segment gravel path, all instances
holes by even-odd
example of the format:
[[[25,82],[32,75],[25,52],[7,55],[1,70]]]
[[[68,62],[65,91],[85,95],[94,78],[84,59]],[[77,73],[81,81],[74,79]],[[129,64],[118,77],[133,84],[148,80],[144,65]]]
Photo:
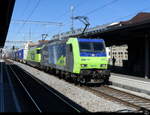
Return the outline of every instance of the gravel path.
[[[109,101],[105,99],[99,97],[90,92],[84,90],[78,87],[73,84],[67,82],[63,80],[61,80],[54,76],[38,70],[29,66],[16,62],[13,63],[16,64],[22,68],[29,72],[37,78],[44,82],[55,89],[56,90],[60,92],[64,95],[66,96],[78,104],[85,108],[91,112],[114,112],[116,111],[125,109],[134,110],[133,108],[130,108],[120,104]]]

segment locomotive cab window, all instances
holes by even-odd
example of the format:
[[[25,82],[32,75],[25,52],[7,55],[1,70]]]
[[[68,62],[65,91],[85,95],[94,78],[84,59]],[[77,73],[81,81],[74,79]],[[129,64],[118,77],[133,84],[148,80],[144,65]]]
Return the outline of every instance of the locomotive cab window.
[[[97,52],[105,52],[105,48],[104,43],[100,42],[94,42],[93,45],[94,51]]]
[[[39,49],[35,51],[37,52],[35,53],[40,54],[41,52],[41,50]]]
[[[105,46],[103,42],[79,42],[80,50],[80,52],[105,52]]]
[[[79,42],[80,50],[82,52],[91,52],[91,43],[87,42]]]

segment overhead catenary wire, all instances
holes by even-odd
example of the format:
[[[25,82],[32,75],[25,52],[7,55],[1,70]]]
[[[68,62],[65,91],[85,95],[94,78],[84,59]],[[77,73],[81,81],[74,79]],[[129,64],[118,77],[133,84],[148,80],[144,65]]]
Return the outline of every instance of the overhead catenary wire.
[[[29,21],[30,18],[33,14],[35,10],[36,10],[40,3],[40,0],[39,0],[31,12],[29,16],[28,16],[26,20],[24,20],[24,22],[21,26],[17,32],[17,35],[16,36],[22,32],[20,31],[24,28],[25,24],[27,24],[30,20]],[[63,18],[64,16],[69,14],[69,9],[67,12],[60,16],[59,15],[59,19],[62,15]],[[75,4],[77,2],[75,1],[70,4]],[[81,4],[79,3],[75,6],[77,7]],[[14,21],[11,22],[14,23]],[[19,23],[19,22],[18,21],[18,23]],[[35,23],[36,23],[36,22],[35,21]],[[59,31],[60,31],[60,30],[59,29]]]
[[[140,12],[142,12],[142,11],[150,9],[150,6],[142,9],[137,10],[133,13],[131,13],[127,15],[117,18],[116,18],[110,22],[108,23],[112,23],[119,20],[126,18],[130,16],[133,16]]]
[[[148,7],[141,9],[136,11],[136,12],[128,14],[128,15],[118,18],[117,18],[114,20],[108,23],[109,24],[115,22],[116,20],[125,18],[130,16],[135,15],[139,12],[143,12],[142,11],[150,9],[150,7]],[[65,23],[65,25],[66,25],[66,24]]]
[[[117,2],[119,1],[117,0],[113,0],[101,6],[90,11],[84,14],[85,16],[90,15],[104,8]]]
[[[26,4],[24,4],[24,8],[21,13],[20,17],[24,17],[24,15],[26,12],[28,8],[31,1],[32,0],[27,0]],[[18,31],[20,29],[18,26]],[[12,19],[11,22],[12,24]]]
[[[26,4],[24,6],[23,12],[21,13],[21,17],[24,17],[24,15],[26,12],[28,8],[31,1],[32,0],[27,0]]]
[[[34,13],[38,7],[41,1],[42,0],[38,0],[35,6],[32,10],[31,12],[28,16],[26,20],[19,29],[16,36],[17,38],[17,36],[24,27],[26,23],[31,17]]]
[[[64,17],[70,13],[70,11],[68,10],[62,14],[59,16],[58,16],[57,20],[59,17],[59,19],[63,17]],[[76,7],[77,7],[82,4],[80,2],[75,5],[76,1],[76,0],[70,4]]]
[[[82,15],[83,16],[87,16],[92,14],[95,13],[95,12],[100,10],[104,8],[117,2],[119,1],[117,0],[113,0],[101,6],[90,11]],[[70,24],[68,23],[66,24],[64,25],[66,25]]]
[[[28,20],[12,20],[12,22],[10,23],[14,24],[18,24],[26,22],[26,24],[30,24],[39,25],[47,26],[51,25],[52,26],[56,26],[60,27],[64,26],[63,23],[59,22],[54,22],[46,21],[42,21]],[[31,41],[31,26],[29,29],[29,37]],[[35,31],[37,28],[34,29],[34,30]],[[42,35],[42,32],[41,33]],[[48,33],[48,32],[47,31],[47,33]]]
[[[97,11],[101,9],[106,7],[107,6],[117,2],[119,0],[114,0],[102,6],[91,11],[86,13],[85,15],[89,15],[96,12]],[[114,20],[110,22],[108,22],[109,24],[114,22],[115,21],[119,19],[121,19],[134,15],[138,14],[136,13],[144,10],[150,9],[150,7],[147,7],[136,11],[135,13],[131,13],[125,16],[118,18],[117,18]]]
[[[41,1],[42,0],[38,0],[38,1],[33,9],[30,14],[27,18],[25,22],[24,20],[24,22],[17,32],[16,38],[17,36],[17,35],[21,33],[20,31],[24,28],[25,24],[28,23],[30,18],[33,14],[39,5]],[[65,14],[61,15],[64,16],[64,15]],[[69,11],[68,12],[69,14]],[[59,16],[59,18],[60,18],[60,17]],[[60,25],[61,25],[61,24],[60,23]]]
[[[12,23],[19,23],[17,24],[21,23],[32,24],[36,24],[49,25],[62,26],[63,26],[63,23],[59,22],[54,22],[46,21],[42,21],[28,20],[12,20],[11,24]]]
[[[85,1],[81,1],[83,2],[79,1],[76,5],[74,5],[76,1],[72,3],[71,3],[75,8],[79,8],[79,7],[84,5],[89,2],[87,2],[89,0],[86,0],[86,3]],[[63,17],[63,18],[70,13],[69,9],[68,11],[59,16],[59,19]],[[66,25],[70,25],[70,23],[66,23]],[[61,20],[64,21],[66,19]],[[83,3],[84,3],[84,4],[83,5]],[[58,19],[58,18],[57,17],[57,19]]]
[[[113,0],[105,4],[104,5],[94,9],[86,13],[88,15],[90,15],[108,6],[112,4],[117,2],[119,0]],[[125,17],[130,16],[134,14],[128,14],[130,15],[124,16]],[[123,17],[119,18],[116,19],[122,19]],[[20,28],[18,33],[20,33],[21,29],[20,31]],[[79,4],[80,6],[79,2],[78,4],[75,5],[78,5]],[[24,24],[25,25],[27,22]],[[69,23],[67,24],[68,25],[69,25]],[[69,14],[69,11],[68,12]],[[65,14],[65,13],[64,12],[64,14]],[[64,15],[63,14],[63,16],[64,16]],[[58,29],[58,28],[57,27],[57,29]],[[65,25],[66,25],[66,24],[65,24]]]

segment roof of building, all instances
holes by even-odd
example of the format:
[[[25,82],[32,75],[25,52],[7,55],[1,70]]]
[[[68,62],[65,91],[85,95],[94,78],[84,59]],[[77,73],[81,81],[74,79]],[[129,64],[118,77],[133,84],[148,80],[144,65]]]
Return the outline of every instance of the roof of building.
[[[1,35],[0,42],[0,47],[3,47],[5,42],[8,31],[9,26],[12,15],[13,10],[15,2],[15,0],[0,0],[0,37]]]
[[[121,21],[120,23],[124,25],[129,24],[133,24],[141,22],[148,20],[150,20],[150,13],[145,12],[141,12],[139,13],[135,16],[129,20],[127,21]]]

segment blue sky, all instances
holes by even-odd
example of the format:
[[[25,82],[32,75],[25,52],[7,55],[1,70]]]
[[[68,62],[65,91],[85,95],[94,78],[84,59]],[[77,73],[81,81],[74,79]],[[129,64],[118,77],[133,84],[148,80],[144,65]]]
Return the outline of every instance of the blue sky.
[[[30,30],[31,32],[31,40],[36,41],[40,40],[41,39],[41,35],[46,33],[50,36],[46,39],[50,39],[51,37],[59,32],[64,32],[70,30],[71,26],[71,12],[70,7],[74,5],[74,13],[73,11],[74,16],[87,16],[91,25],[89,26],[92,27],[104,24],[126,20],[127,20],[134,16],[139,12],[150,12],[150,0],[40,0],[39,4],[37,6],[37,4],[39,0],[16,0],[16,2],[13,13],[12,20],[29,20],[38,21],[57,22],[61,22],[65,25],[64,26],[60,28],[60,27],[52,25],[46,26],[39,24],[25,24],[11,23],[10,25],[9,32],[7,38],[7,40],[29,40],[30,38]],[[74,23],[74,28],[80,28],[85,26],[82,23],[77,20]]]

